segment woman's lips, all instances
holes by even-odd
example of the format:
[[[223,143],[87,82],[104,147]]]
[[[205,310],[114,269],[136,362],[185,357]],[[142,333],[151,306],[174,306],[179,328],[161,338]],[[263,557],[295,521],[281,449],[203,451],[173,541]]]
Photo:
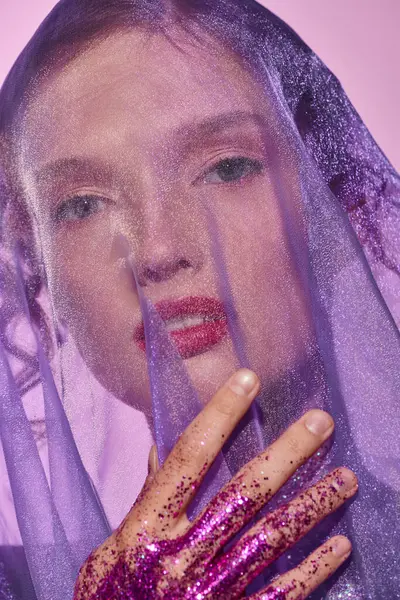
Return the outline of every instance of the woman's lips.
[[[226,336],[228,331],[227,316],[223,304],[216,299],[205,297],[187,297],[174,301],[162,301],[155,304],[155,308],[166,326],[182,358],[189,358],[205,352],[217,344]],[[144,327],[143,323],[135,329],[134,340],[143,351],[145,350],[145,342]]]

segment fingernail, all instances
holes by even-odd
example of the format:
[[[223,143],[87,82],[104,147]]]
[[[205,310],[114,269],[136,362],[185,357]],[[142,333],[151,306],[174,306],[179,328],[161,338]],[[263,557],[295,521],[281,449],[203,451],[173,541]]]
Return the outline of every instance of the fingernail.
[[[333,420],[331,416],[327,413],[321,410],[312,410],[307,416],[305,421],[305,425],[308,430],[315,435],[321,436],[325,434],[332,428],[333,424]]]
[[[232,376],[229,382],[229,386],[231,390],[237,394],[242,395],[250,396],[256,388],[258,381],[258,379],[255,373],[247,369],[241,369]]]
[[[345,468],[341,468],[339,472],[335,473],[335,480],[334,484],[337,490],[344,492],[356,491],[358,486],[357,479],[354,473],[349,469]]]
[[[339,539],[335,541],[333,548],[333,552],[335,556],[340,557],[341,557],[347,554],[351,551],[352,547],[352,546],[349,540],[345,537],[340,537]]]

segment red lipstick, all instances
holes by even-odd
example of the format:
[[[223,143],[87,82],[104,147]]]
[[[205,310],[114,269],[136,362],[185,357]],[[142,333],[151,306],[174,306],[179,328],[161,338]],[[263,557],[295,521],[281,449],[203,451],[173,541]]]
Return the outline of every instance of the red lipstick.
[[[222,302],[213,298],[197,297],[187,297],[173,301],[166,300],[155,304],[155,308],[164,322],[181,356],[185,359],[204,353],[217,344],[227,335],[228,329],[227,316]],[[134,335],[134,340],[142,350],[145,350],[145,343],[144,326],[142,322],[136,329]]]

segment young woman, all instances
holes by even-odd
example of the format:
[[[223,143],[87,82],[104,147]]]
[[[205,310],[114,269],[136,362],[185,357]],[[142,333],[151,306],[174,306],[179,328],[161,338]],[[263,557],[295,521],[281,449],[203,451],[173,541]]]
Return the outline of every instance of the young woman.
[[[11,70],[0,95],[2,183],[1,434],[8,477],[1,514],[7,595],[40,599],[72,598],[76,576],[75,598],[239,598],[254,593],[256,598],[305,598],[348,559],[351,539],[356,550],[340,574],[319,588],[319,598],[395,598],[397,593],[399,530],[396,513],[399,492],[398,319],[398,178],[358,118],[335,78],[291,30],[255,2],[240,0],[61,1],[42,24]],[[357,491],[356,477],[344,464],[356,472],[362,488],[352,507],[332,513]],[[142,492],[147,454],[153,441],[152,467]],[[286,551],[313,528],[295,550]],[[329,438],[336,420],[335,442]]]

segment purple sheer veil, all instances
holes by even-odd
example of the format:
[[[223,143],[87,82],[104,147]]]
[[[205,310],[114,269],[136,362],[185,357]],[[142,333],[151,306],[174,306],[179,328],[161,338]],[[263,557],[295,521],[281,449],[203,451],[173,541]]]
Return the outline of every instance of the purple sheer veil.
[[[294,32],[268,11],[250,0],[183,0],[173,3],[145,0],[135,3],[61,0],[18,59],[0,94],[0,132],[2,144],[1,202],[0,429],[2,443],[0,529],[4,574],[0,571],[0,597],[47,600],[71,598],[79,566],[119,523],[137,496],[146,475],[148,450],[154,438],[162,463],[182,431],[200,411],[208,395],[222,383],[228,370],[247,365],[261,375],[262,393],[217,458],[190,512],[193,516],[235,472],[310,407],[328,409],[337,423],[334,437],[283,489],[270,506],[287,500],[336,465],[345,464],[359,475],[360,492],[354,501],[325,522],[265,575],[288,569],[327,536],[337,532],[349,534],[354,546],[352,557],[339,574],[315,593],[315,598],[362,600],[399,597],[400,580],[398,507],[400,491],[399,295],[399,179],[349,102],[338,81]],[[207,185],[190,188],[187,198],[167,178],[160,193],[169,238],[181,252],[169,271],[144,258],[123,216],[109,233],[123,285],[120,296],[132,298],[132,312],[141,315],[143,338],[136,363],[129,355],[129,392],[118,386],[126,373],[114,365],[111,354],[123,346],[124,332],[118,329],[118,297],[109,298],[106,306],[99,305],[111,350],[104,365],[97,357],[106,350],[83,347],[75,320],[84,331],[90,317],[80,285],[91,273],[76,275],[78,303],[61,315],[56,269],[57,253],[46,233],[41,209],[35,212],[20,192],[35,196],[15,165],[23,149],[21,123],[27,107],[49,72],[67,70],[72,59],[114,30],[142,24],[164,34],[158,54],[176,43],[168,28],[174,22],[200,41],[212,57],[212,38],[241,57],[246,70],[266,98],[268,118],[265,123],[254,110],[253,136],[264,151],[267,175],[260,175],[257,161],[250,157],[239,168],[252,169],[254,177],[240,188]],[[174,317],[159,300],[196,297],[198,306],[212,305],[227,328],[222,339],[190,355],[170,332]],[[207,67],[221,89],[230,91],[231,82],[211,60]],[[85,264],[88,246],[76,237],[74,245]],[[118,158],[134,169],[134,158],[121,147]],[[90,264],[103,270],[101,249],[97,249]],[[163,200],[171,188],[176,193],[172,212]],[[132,388],[151,398],[151,408],[132,392]],[[161,235],[150,228],[147,238]]]

